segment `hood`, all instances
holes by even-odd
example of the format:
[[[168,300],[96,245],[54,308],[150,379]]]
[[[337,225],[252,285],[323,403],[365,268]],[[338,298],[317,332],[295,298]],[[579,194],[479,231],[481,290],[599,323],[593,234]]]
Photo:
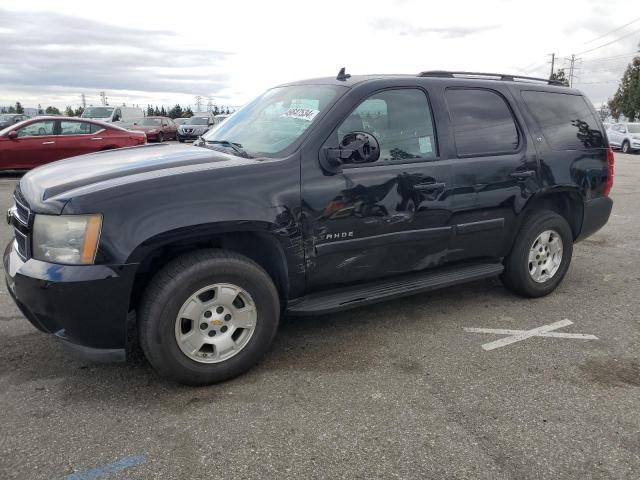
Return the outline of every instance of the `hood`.
[[[188,131],[194,131],[194,132],[207,130],[209,127],[209,125],[190,125],[187,124],[183,125],[179,125],[178,129],[180,130],[191,129]]]
[[[89,154],[55,162],[39,167],[27,173],[21,180],[19,186],[22,195],[33,210],[45,213],[59,213],[69,198],[67,194],[73,190],[115,180],[134,182],[139,180],[140,174],[151,173],[178,168],[183,168],[187,171],[206,164],[219,164],[216,166],[235,165],[248,162],[246,159],[197,147],[179,145],[159,144],[126,148]]]
[[[160,126],[141,125],[137,124],[139,125],[133,125],[129,128],[132,130],[137,131],[141,131],[145,132],[151,130],[155,130],[153,129],[159,130],[163,128]]]

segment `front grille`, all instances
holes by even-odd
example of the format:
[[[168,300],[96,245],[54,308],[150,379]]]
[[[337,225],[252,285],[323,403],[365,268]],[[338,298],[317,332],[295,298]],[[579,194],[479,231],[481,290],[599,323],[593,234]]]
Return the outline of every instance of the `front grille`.
[[[30,251],[30,231],[33,215],[29,208],[27,203],[22,196],[18,187],[14,194],[14,205],[11,210],[11,223],[14,229],[15,237],[15,247],[18,254],[23,260],[29,259]]]

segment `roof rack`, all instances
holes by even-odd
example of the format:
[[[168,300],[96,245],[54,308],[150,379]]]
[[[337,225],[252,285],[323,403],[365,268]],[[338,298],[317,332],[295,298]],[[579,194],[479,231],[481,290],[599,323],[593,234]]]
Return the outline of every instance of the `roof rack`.
[[[504,74],[458,71],[423,71],[418,74],[419,77],[435,77],[446,78],[465,77],[491,80],[510,81],[516,81],[543,82],[550,85],[564,85],[561,81],[557,80],[524,76],[518,75]]]

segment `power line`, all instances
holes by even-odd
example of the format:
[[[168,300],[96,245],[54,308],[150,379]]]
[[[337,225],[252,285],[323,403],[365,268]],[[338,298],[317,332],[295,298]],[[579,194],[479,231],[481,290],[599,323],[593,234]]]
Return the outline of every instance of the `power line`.
[[[640,28],[636,30],[631,32],[623,36],[594,48],[584,51],[578,53],[575,55],[579,55],[591,52],[601,48],[617,42],[621,40],[639,32],[640,32]]]
[[[620,30],[640,20],[640,17],[637,18],[621,26],[609,31],[606,33],[587,42],[584,44],[586,45],[600,39],[609,35],[610,34]]]

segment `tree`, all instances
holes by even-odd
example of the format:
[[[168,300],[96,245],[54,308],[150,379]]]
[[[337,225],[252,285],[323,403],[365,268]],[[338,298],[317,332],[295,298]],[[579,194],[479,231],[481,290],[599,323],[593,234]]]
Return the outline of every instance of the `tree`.
[[[65,116],[72,117],[74,116],[74,112],[71,106],[66,106],[64,114]]]
[[[152,106],[150,105],[147,106],[146,115],[149,116],[153,116],[154,114],[154,110]]]
[[[193,116],[194,114],[190,106],[183,111],[182,117],[185,118],[189,118]]]
[[[177,104],[169,110],[168,115],[171,118],[177,118],[182,117],[183,112],[182,107],[178,104]]]
[[[213,113],[214,115],[218,115],[220,112],[219,107],[216,105],[214,105],[213,108]]]
[[[608,100],[608,106],[611,111],[611,115],[617,120],[622,113],[631,123],[640,117],[640,56],[636,56],[628,66],[612,99]]]
[[[2,114],[7,113],[7,109],[4,107],[0,107],[0,114]]]
[[[226,114],[229,115],[230,114],[230,110],[228,106],[226,109]]]
[[[165,106],[162,106],[160,111],[160,115],[163,116],[167,116],[167,113],[164,107]]]
[[[9,106],[8,111],[8,113],[16,113],[15,108],[14,106]]]
[[[155,106],[153,115],[158,116],[160,115],[160,111],[158,107],[156,106]]]
[[[76,108],[74,112],[74,116],[79,117],[81,116],[84,111],[84,108],[81,106],[80,106]]]
[[[551,80],[555,80],[559,81],[565,86],[569,86],[569,82],[565,75],[565,73],[564,69],[560,69],[556,72],[551,74],[550,79]]]
[[[15,113],[22,114],[24,114],[24,109],[21,104],[20,102],[16,102],[15,107]]]
[[[60,110],[56,107],[50,106],[48,106],[45,111],[46,114],[49,115],[59,115],[61,114]]]
[[[38,104],[37,111],[38,115],[42,115],[44,112],[42,108],[41,104]]]

